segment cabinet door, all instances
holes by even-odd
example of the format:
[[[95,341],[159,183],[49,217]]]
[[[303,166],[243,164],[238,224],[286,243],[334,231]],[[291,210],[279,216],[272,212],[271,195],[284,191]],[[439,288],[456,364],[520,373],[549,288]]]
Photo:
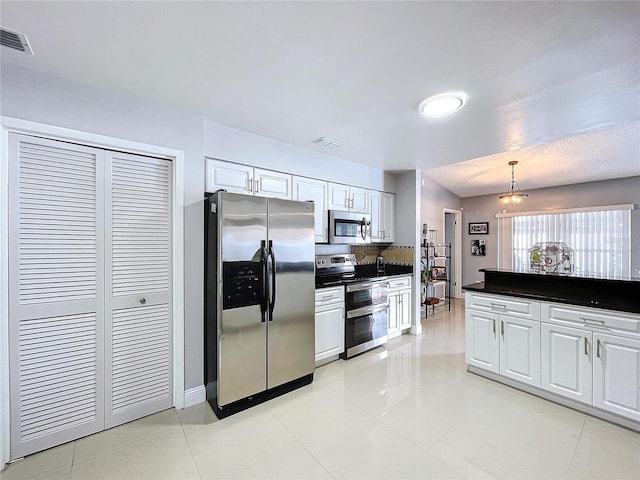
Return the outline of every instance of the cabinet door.
[[[498,314],[495,314],[467,309],[465,313],[465,334],[466,344],[465,359],[467,364],[497,373],[499,372]]]
[[[400,329],[400,294],[397,292],[388,294],[389,305],[388,314],[388,337],[394,336],[399,333]]]
[[[293,199],[300,201],[313,201],[315,205],[315,242],[318,243],[328,242],[328,211],[327,207],[328,199],[328,182],[302,177],[297,177],[293,176]]]
[[[595,354],[593,365],[593,405],[598,407],[629,418],[635,421],[640,421],[640,341],[632,339],[594,333],[593,337]]]
[[[19,135],[9,134],[9,179],[8,183],[9,211],[8,273],[10,282],[8,313],[10,402],[10,457],[14,459],[97,432],[104,428],[104,297],[105,287],[103,257],[105,237],[103,205],[104,191],[104,153],[100,150],[73,144]]]
[[[411,290],[403,290],[400,294],[400,316],[399,324],[400,331],[411,327]]]
[[[328,206],[328,210],[349,211],[350,209],[349,186],[340,184],[330,183],[328,185],[329,191]]]
[[[315,361],[317,362],[335,355],[338,355],[344,351],[344,307],[341,305],[334,305],[329,307],[317,308],[315,316]]]
[[[254,187],[253,178],[253,168],[246,166],[209,159],[207,158],[206,191],[211,192],[222,189],[232,193],[253,194]]]
[[[369,212],[371,216],[371,242],[378,242],[383,241],[383,219],[382,196],[381,192],[373,191],[369,191]]]
[[[383,192],[381,196],[381,206],[382,216],[381,214],[382,241],[387,242],[393,242],[395,237],[394,233],[395,231],[395,215],[394,211],[395,197],[393,194]]]
[[[287,199],[292,199],[292,176],[284,173],[259,169],[255,168],[254,171],[254,194],[264,197]]]
[[[357,213],[362,213],[366,214],[370,212],[369,211],[368,190],[366,189],[351,186],[349,190],[350,197],[351,203],[350,207],[350,211]]]
[[[106,258],[105,385],[105,427],[109,428],[171,407],[173,403],[173,376],[171,354],[173,348],[172,331],[172,237],[172,169],[170,161],[116,152],[106,152],[106,201],[105,209],[106,243],[105,254]]]
[[[530,385],[540,387],[540,322],[501,315],[500,322],[501,343],[500,348],[500,374]]]
[[[542,388],[562,396],[581,402],[590,404],[592,400],[592,333],[585,330],[543,323],[541,323],[541,350]]]

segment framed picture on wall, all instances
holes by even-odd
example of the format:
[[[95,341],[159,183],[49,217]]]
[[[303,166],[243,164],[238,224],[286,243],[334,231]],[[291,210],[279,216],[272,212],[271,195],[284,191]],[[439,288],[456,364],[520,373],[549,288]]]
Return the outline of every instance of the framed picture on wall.
[[[469,225],[469,234],[488,234],[489,232],[489,223],[487,222],[481,222],[471,223],[471,222],[467,225]]]
[[[471,240],[471,254],[475,256],[486,256],[486,245],[485,240]]]

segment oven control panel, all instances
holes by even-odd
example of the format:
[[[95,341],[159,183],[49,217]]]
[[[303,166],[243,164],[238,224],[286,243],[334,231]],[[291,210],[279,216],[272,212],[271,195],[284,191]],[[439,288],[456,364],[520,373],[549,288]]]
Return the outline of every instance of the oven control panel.
[[[351,270],[355,268],[356,263],[356,259],[355,254],[337,254],[333,255],[316,255],[316,268],[319,269],[332,268],[337,269]]]

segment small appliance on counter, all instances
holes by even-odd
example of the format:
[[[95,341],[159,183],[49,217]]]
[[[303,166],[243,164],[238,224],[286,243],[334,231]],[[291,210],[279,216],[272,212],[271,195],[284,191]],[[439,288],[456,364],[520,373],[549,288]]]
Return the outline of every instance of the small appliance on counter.
[[[378,276],[380,275],[384,275],[385,273],[385,262],[384,257],[380,254],[378,254],[376,258],[376,271]]]

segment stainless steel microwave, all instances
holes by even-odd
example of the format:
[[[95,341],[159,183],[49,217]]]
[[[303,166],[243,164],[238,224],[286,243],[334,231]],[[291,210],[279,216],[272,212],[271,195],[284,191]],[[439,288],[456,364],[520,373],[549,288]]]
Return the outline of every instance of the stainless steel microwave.
[[[329,210],[329,243],[334,244],[366,244],[371,243],[371,220],[370,215],[340,211]]]

